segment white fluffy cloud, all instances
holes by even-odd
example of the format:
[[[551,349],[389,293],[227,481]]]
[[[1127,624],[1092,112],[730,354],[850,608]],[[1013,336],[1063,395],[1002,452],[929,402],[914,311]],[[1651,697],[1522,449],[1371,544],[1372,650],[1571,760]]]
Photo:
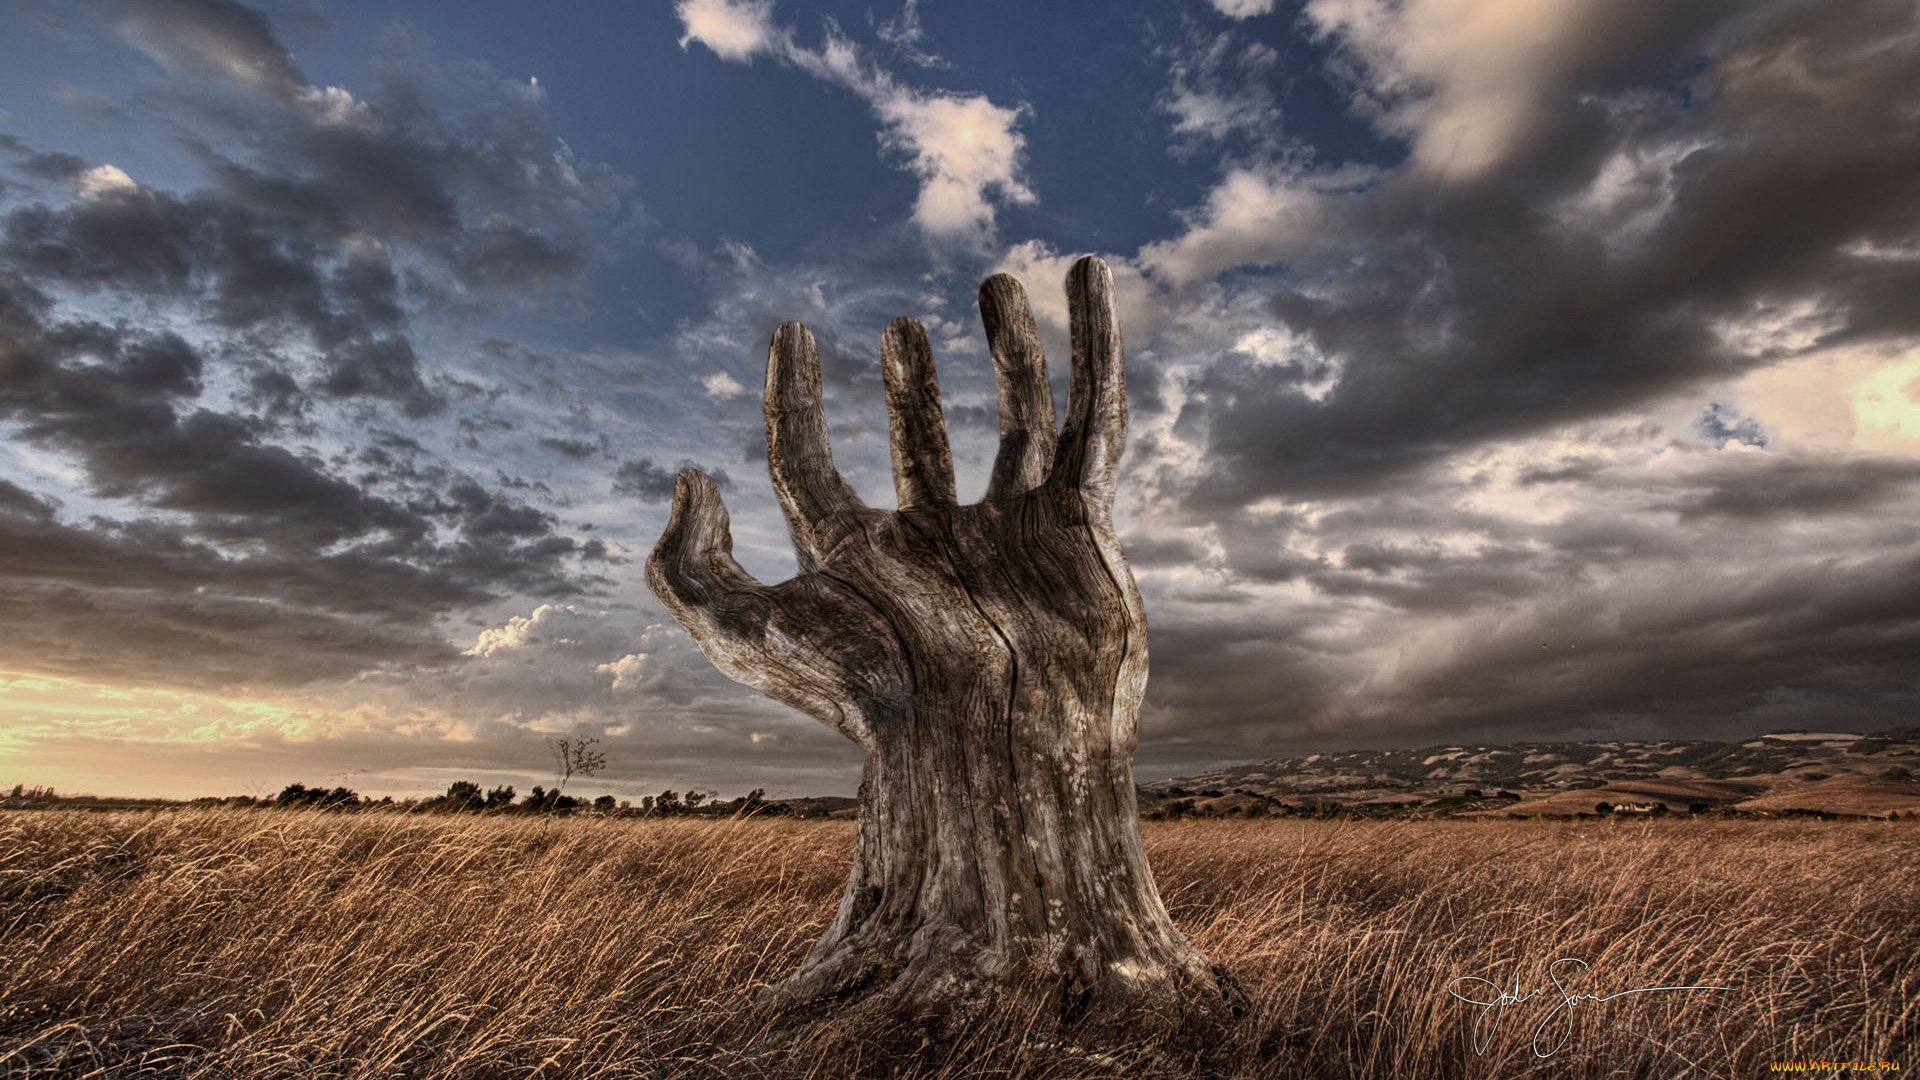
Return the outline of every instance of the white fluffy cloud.
[[[474,645],[462,654],[484,659],[505,651],[524,648],[532,644],[574,644],[562,631],[563,625],[582,616],[581,610],[574,606],[540,605],[528,616],[512,616],[502,627],[482,629]]]
[[[1017,204],[1033,203],[1036,197],[1020,178],[1025,138],[1016,128],[1025,109],[999,107],[983,96],[927,95],[888,83],[873,98],[874,109],[887,125],[886,144],[907,156],[911,170],[923,180],[912,218],[927,233],[941,237],[972,238],[991,231],[995,214],[991,199]]]
[[[1187,229],[1177,237],[1143,246],[1139,260],[1158,277],[1177,288],[1205,280],[1233,267],[1275,263],[1311,250],[1331,236],[1343,235],[1342,224],[1351,212],[1345,195],[1375,180],[1375,170],[1353,165],[1322,173],[1308,173],[1283,165],[1234,168],[1210,191],[1204,205],[1184,215]]]
[[[1275,0],[1209,0],[1215,10],[1222,14],[1235,19],[1244,19],[1272,13],[1275,7]]]
[[[746,389],[740,382],[725,372],[717,372],[706,376],[699,380],[706,393],[712,397],[724,399],[744,394]]]
[[[680,0],[675,9],[685,31],[678,44],[684,49],[697,40],[724,60],[748,63],[754,55],[774,50],[781,42],[771,23],[772,0]]]
[[[1036,198],[1023,179],[1025,136],[1018,128],[1028,109],[996,105],[985,96],[909,87],[872,62],[830,22],[821,46],[809,49],[796,43],[791,32],[772,23],[771,0],[681,0],[676,10],[683,24],[682,48],[698,40],[727,62],[749,62],[756,55],[771,54],[790,66],[854,92],[868,104],[882,124],[881,144],[922,181],[911,219],[929,238],[981,248],[992,241],[997,204],[1028,204]]]
[[[79,174],[75,181],[77,196],[81,198],[95,198],[123,192],[137,191],[139,186],[126,172],[111,164],[102,164]]]
[[[597,673],[609,676],[611,680],[610,689],[616,692],[638,688],[644,679],[644,667],[648,654],[640,653],[631,653],[611,662],[597,665],[595,669]]]

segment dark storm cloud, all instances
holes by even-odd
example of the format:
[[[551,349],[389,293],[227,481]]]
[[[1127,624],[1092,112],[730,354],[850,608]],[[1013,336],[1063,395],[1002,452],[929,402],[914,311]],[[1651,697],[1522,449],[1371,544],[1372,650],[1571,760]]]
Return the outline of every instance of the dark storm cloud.
[[[552,134],[536,92],[473,63],[445,61],[418,35],[398,30],[366,96],[311,85],[265,13],[231,0],[93,0],[81,7],[183,81],[148,90],[140,108],[204,167],[201,185],[172,192],[130,180],[120,170],[8,136],[0,147],[34,186],[15,188],[0,225],[0,415],[12,437],[77,464],[87,496],[115,504],[126,520],[61,521],[56,504],[11,482],[0,493],[7,556],[0,564],[8,663],[19,668],[202,687],[238,682],[289,685],[387,665],[447,663],[437,618],[504,596],[571,597],[607,584],[578,566],[609,555],[562,534],[554,516],[445,467],[418,440],[365,424],[421,419],[467,401],[465,382],[432,372],[416,343],[421,324],[546,295],[578,279],[597,249],[589,220],[625,210],[629,179],[576,157]],[[332,462],[276,438],[317,435],[332,403],[354,404],[357,429]],[[461,415],[470,439],[508,422]],[[473,388],[483,408],[495,391]]]
[[[687,460],[670,469],[656,464],[650,459],[644,458],[622,462],[613,475],[612,493],[628,496],[650,504],[672,501],[678,472],[683,469],[698,469],[707,472],[721,491],[732,491],[734,486],[724,469],[708,469]]]
[[[468,287],[489,290],[512,290],[525,288],[529,283],[559,283],[576,278],[585,267],[585,252],[503,218],[490,218],[471,231],[463,243],[453,264],[457,280]]]
[[[440,404],[424,385],[411,343],[406,339],[397,277],[384,257],[343,254],[345,235],[317,230],[313,218],[268,215],[214,190],[183,197],[143,188],[119,188],[84,197],[58,209],[39,204],[17,208],[5,217],[0,260],[47,286],[62,286],[146,302],[173,302],[198,307],[216,328],[249,333],[296,331],[323,355],[313,388],[333,397],[370,396],[394,400],[416,415],[433,410]]]
[[[1206,557],[1206,551],[1198,544],[1183,538],[1156,537],[1136,532],[1122,538],[1122,545],[1130,565],[1137,568],[1190,565],[1199,562]]]
[[[613,475],[612,489],[615,494],[626,495],[648,502],[663,502],[672,498],[676,480],[676,472],[668,470],[647,459],[622,462]]]
[[[284,371],[269,365],[256,363],[249,365],[244,384],[236,394],[236,403],[251,411],[252,420],[264,431],[276,431],[290,426],[298,427],[306,423],[310,402],[298,382]]]
[[[1605,471],[1605,464],[1592,458],[1564,457],[1554,464],[1529,466],[1521,471],[1517,479],[1523,486],[1576,482],[1593,478]]]
[[[149,334],[92,322],[66,322],[45,326],[0,280],[0,319],[10,336],[0,380],[0,418],[15,422],[20,439],[68,454],[84,466],[94,494],[197,515],[206,531],[294,549],[322,547],[378,529],[418,536],[424,529],[399,508],[373,497],[281,447],[258,442],[253,427],[240,417],[175,403],[198,394],[203,361],[191,347],[172,334]]]
[[[1267,537],[1249,542],[1228,544],[1226,566],[1238,579],[1266,583],[1284,583],[1298,579],[1325,565],[1323,557],[1314,554],[1290,550],[1283,540]]]
[[[503,536],[523,538],[541,537],[550,531],[554,523],[553,516],[543,511],[496,496],[471,479],[463,479],[452,486],[443,502],[433,508],[434,515],[458,521],[462,534],[474,538],[499,537]]]
[[[1309,574],[1316,588],[1327,596],[1368,598],[1402,611],[1448,613],[1470,606],[1534,598],[1554,585],[1537,556],[1522,550],[1486,547],[1464,556],[1372,548],[1364,545],[1350,545],[1345,552],[1352,559],[1358,547],[1358,563],[1348,562],[1338,571],[1322,565]]]
[[[533,92],[474,65],[440,64],[429,43],[404,34],[380,66],[384,78],[366,99],[309,85],[263,13],[228,0],[143,0],[92,6],[123,37],[171,69],[230,92],[200,118],[226,126],[251,156],[239,160],[194,137],[186,146],[206,166],[207,184],[183,194],[118,183],[95,184],[63,205],[28,203],[7,213],[0,260],[42,283],[134,301],[186,304],[215,326],[257,343],[310,346],[320,357],[312,372],[290,371],[262,397],[283,415],[296,410],[286,379],[324,397],[390,400],[417,417],[445,405],[426,382],[409,326],[414,316],[450,314],[490,296],[537,298],[580,278],[595,249],[585,218],[624,210],[630,179],[577,157],[554,136]],[[38,152],[22,145],[23,172],[45,179],[80,179],[86,162],[58,151]]]
[[[1677,575],[1640,551],[1608,571],[1554,554],[1499,549],[1475,555],[1349,551],[1358,564],[1317,572],[1312,594],[1275,605],[1210,594],[1197,606],[1165,594],[1152,603],[1155,678],[1147,709],[1148,741],[1187,740],[1246,749],[1229,757],[1359,746],[1417,746],[1456,741],[1609,737],[1735,737],[1757,731],[1813,725],[1861,730],[1900,723],[1920,701],[1920,683],[1908,658],[1920,649],[1920,560],[1912,549],[1859,558],[1704,563],[1696,541],[1687,545]],[[1390,614],[1358,616],[1358,605],[1386,604]]]
[[[541,448],[574,460],[584,460],[611,455],[611,444],[608,436],[602,435],[598,440],[589,440],[554,437],[540,437],[536,442]]]
[[[1902,503],[1899,497],[1920,480],[1920,460],[1867,458],[1863,459],[1780,459],[1720,470],[1693,478],[1696,488],[1666,506],[1676,511],[1682,519],[1727,519],[1810,518],[1838,512],[1865,510]]]
[[[346,398],[365,396],[391,399],[401,403],[406,414],[415,417],[428,415],[444,408],[444,402],[427,391],[420,378],[418,360],[411,343],[403,337],[385,337],[377,339],[355,342],[337,349],[330,355],[328,369],[315,386],[330,396]]]
[[[1413,562],[1413,557],[1403,550],[1387,545],[1357,543],[1348,545],[1343,551],[1342,564],[1346,569],[1374,573],[1382,573],[1406,566]]]
[[[1783,572],[1760,574],[1739,570],[1700,573],[1690,587],[1653,596],[1623,588],[1564,607],[1532,633],[1495,633],[1464,641],[1446,666],[1404,683],[1400,696],[1374,704],[1379,713],[1411,709],[1441,728],[1471,726],[1507,739],[1554,716],[1582,725],[1637,723],[1642,731],[1669,730],[1677,720],[1700,733],[1740,731],[1759,721],[1782,725],[1813,720],[1867,728],[1900,722],[1920,699],[1920,685],[1908,659],[1920,649],[1920,630],[1911,615],[1920,608],[1920,558],[1905,554],[1836,564],[1809,562]],[[1686,716],[1674,717],[1675,702],[1685,702]]]
[[[21,166],[21,171],[32,177],[52,181],[70,181],[88,168],[85,160],[75,155],[57,152],[32,153]]]
[[[91,520],[85,526],[59,522],[52,502],[8,482],[0,491],[0,636],[7,665],[20,669],[202,688],[238,683],[298,684],[389,663],[441,663],[450,655],[432,626],[438,615],[513,592],[566,597],[602,583],[572,568],[580,545],[557,531],[553,515],[494,494],[469,478],[455,477],[442,493],[400,501],[341,478],[317,459],[262,441],[252,419],[197,406],[206,361],[180,337],[87,320],[48,321],[51,300],[13,275],[0,274],[0,416],[20,442],[59,452],[81,465],[92,495],[179,515],[181,522]],[[393,461],[423,451],[411,438],[377,432],[368,451]],[[404,472],[397,467],[377,482],[392,485]],[[412,475],[431,485],[438,477],[418,469]]]
[[[323,547],[379,529],[417,538],[425,526],[395,505],[373,497],[281,447],[257,442],[252,426],[239,417],[175,403],[198,393],[202,360],[185,342],[169,334],[151,335],[90,322],[62,323],[43,328],[0,283],[0,320],[11,334],[0,375],[0,418],[15,422],[20,440],[67,453],[82,464],[98,497],[133,499],[155,507],[196,515],[205,531],[297,550]]]
[[[1223,282],[1231,296],[1260,297],[1285,333],[1220,332],[1175,380],[1184,397],[1167,447],[1147,433],[1128,451],[1147,490],[1133,534],[1154,629],[1148,739],[1270,750],[1621,733],[1650,737],[1733,735],[1812,723],[1857,728],[1899,722],[1920,699],[1910,660],[1920,599],[1920,472],[1910,459],[1846,449],[1846,388],[1802,417],[1776,387],[1748,401],[1744,376],[1824,350],[1893,364],[1920,340],[1920,52],[1920,11],[1903,2],[1660,5],[1629,0],[1595,32],[1570,35],[1538,80],[1539,100],[1495,166],[1479,171],[1436,168],[1415,140],[1409,162],[1353,184],[1322,184],[1297,163],[1268,166],[1252,189],[1305,199],[1309,221],[1276,239],[1208,207],[1188,218],[1188,236],[1141,250],[1141,266],[1170,285],[1256,252],[1279,252],[1280,271],[1242,271]],[[1442,89],[1392,80],[1395,53],[1374,38],[1346,58],[1366,116],[1384,117],[1411,95]],[[1157,353],[1175,357],[1197,315],[1158,314]],[[1416,32],[1398,21],[1419,4],[1379,6],[1387,35]],[[1232,326],[1232,308],[1209,308],[1211,283],[1184,301]],[[1477,52],[1461,63],[1506,64],[1509,56]]]
[[[134,192],[83,201],[66,213],[39,204],[16,208],[5,218],[5,238],[0,253],[12,267],[50,285],[67,285],[90,289],[113,287],[135,294],[171,300],[185,296],[192,268],[188,248],[196,223],[182,215],[180,201],[169,196]]]
[[[118,190],[86,198],[58,211],[39,205],[18,208],[7,216],[0,258],[46,284],[113,293],[127,298],[201,305],[216,326],[239,331],[275,331],[289,324],[304,326],[314,344],[327,351],[320,388],[336,396],[372,394],[408,401],[416,410],[431,407],[409,345],[391,335],[400,323],[387,272],[388,296],[370,297],[365,274],[350,263],[331,276],[316,265],[318,245],[302,224],[276,223],[204,194],[186,199],[147,190]],[[282,370],[270,397],[285,401],[298,387]]]
[[[95,0],[90,4],[126,39],[170,69],[200,79],[235,82],[283,97],[294,98],[306,88],[306,81],[294,59],[278,39],[268,16],[259,10],[228,0]]]
[[[577,594],[594,580],[569,571],[567,563],[582,552],[574,541],[484,513],[462,522],[462,536],[443,544],[376,536],[334,553],[267,548],[242,555],[218,548],[188,530],[154,521],[60,524],[46,505],[20,505],[0,487],[0,637],[0,660],[17,670],[49,671],[95,681],[210,688],[236,683],[287,686],[350,676],[366,669],[442,665],[455,658],[436,624],[436,616],[477,605],[510,591],[559,597]],[[257,533],[234,535],[234,542],[252,541]]]
[[[0,479],[0,513],[19,517],[38,522],[52,521],[57,509],[52,501],[27,490],[8,480]]]
[[[1236,518],[1214,530],[1229,557],[1210,567],[1229,583],[1284,591],[1184,588],[1147,578],[1155,669],[1149,709],[1166,726],[1155,733],[1258,751],[1552,737],[1724,737],[1807,724],[1859,729],[1898,723],[1920,698],[1908,654],[1920,645],[1920,529],[1911,522],[1920,498],[1920,466],[1908,459],[1825,452],[1770,453],[1671,449],[1638,465],[1594,466],[1579,479],[1580,502],[1540,525],[1460,508],[1477,494],[1472,482],[1431,476],[1404,491],[1342,500],[1318,518],[1284,514]],[[1538,490],[1515,477],[1514,492]]]
[[[1214,598],[1195,612],[1162,604],[1150,609],[1152,662],[1156,671],[1142,718],[1144,742],[1168,739],[1234,742],[1248,748],[1274,745],[1310,720],[1328,714],[1328,705],[1349,689],[1354,670],[1329,661],[1330,646],[1317,629],[1336,609],[1318,601],[1277,606],[1247,602],[1232,607],[1232,595]]]
[[[1556,109],[1521,142],[1508,164],[1479,178],[1438,180],[1406,171],[1349,200],[1356,232],[1335,243],[1324,263],[1304,257],[1272,302],[1272,313],[1345,368],[1324,404],[1301,395],[1297,370],[1229,355],[1197,377],[1182,417],[1183,430],[1203,435],[1214,466],[1188,497],[1192,507],[1213,514],[1267,495],[1326,496],[1381,484],[1464,447],[1626,408],[1662,394],[1779,359],[1778,348],[1730,344],[1719,330],[1805,300],[1827,320],[1819,344],[1881,340],[1920,333],[1920,262],[1872,256],[1872,249],[1910,250],[1920,230],[1920,61],[1919,12],[1903,0],[1848,4],[1782,3],[1711,22],[1703,17],[1725,6],[1690,5],[1618,53],[1586,52],[1555,98]],[[1655,156],[1672,152],[1671,172],[1594,209],[1580,202],[1613,154]],[[1658,95],[1639,89],[1648,79],[1672,88]]]
[[[155,522],[62,524],[50,514],[0,515],[0,617],[5,636],[4,660],[11,668],[51,672],[94,681],[210,688],[232,684],[293,685],[389,664],[444,664],[451,653],[418,615],[484,599],[484,591],[441,572],[359,552],[320,556],[268,552],[233,558],[176,527]]]

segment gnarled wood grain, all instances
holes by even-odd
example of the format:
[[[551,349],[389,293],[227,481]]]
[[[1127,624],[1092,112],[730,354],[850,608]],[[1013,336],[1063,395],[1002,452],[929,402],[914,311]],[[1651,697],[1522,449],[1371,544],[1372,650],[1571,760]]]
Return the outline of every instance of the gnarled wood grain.
[[[1002,274],[981,286],[981,308],[1001,402],[1001,444],[985,499],[958,507],[931,351],[920,324],[896,319],[882,341],[898,511],[867,508],[833,468],[822,410],[818,355],[804,326],[782,325],[769,352],[766,403],[770,475],[791,527],[803,572],[778,586],[757,583],[732,560],[726,513],[711,479],[692,469],[678,477],[671,521],[646,567],[650,587],[723,673],[830,724],[866,751],[856,860],[834,922],[803,964],[771,993],[783,1005],[877,1004],[918,1015],[980,1006],[1015,988],[1047,988],[1067,1016],[1098,1011],[1221,1018],[1237,1009],[1245,996],[1171,924],[1140,844],[1131,765],[1147,671],[1147,628],[1139,594],[1109,519],[1127,422],[1122,344],[1108,267],[1086,257],[1067,276],[1074,354],[1068,417],[1058,436],[1038,335],[1021,284]]]

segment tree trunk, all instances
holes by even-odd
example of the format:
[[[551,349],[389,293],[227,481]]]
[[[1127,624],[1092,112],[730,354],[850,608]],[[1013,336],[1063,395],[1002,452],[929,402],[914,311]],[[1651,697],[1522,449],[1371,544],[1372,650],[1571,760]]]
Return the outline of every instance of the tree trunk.
[[[1140,839],[1131,764],[1147,671],[1146,624],[1138,592],[1109,520],[1116,468],[1125,430],[1124,375],[1109,272],[1098,260],[1083,259],[1068,277],[1075,350],[1069,418],[1058,436],[1034,323],[1018,282],[1001,275],[982,285],[981,301],[1000,394],[1002,441],[985,500],[957,507],[931,352],[918,322],[897,319],[882,342],[899,512],[864,507],[833,468],[821,411],[817,355],[804,326],[783,325],[770,350],[767,392],[770,473],[790,521],[803,573],[774,587],[754,582],[731,558],[726,514],[711,480],[692,470],[678,478],[672,520],[647,566],[651,587],[723,673],[820,718],[866,750],[856,859],[834,923],[801,967],[771,992],[784,1008],[866,1006],[909,1015],[968,1013],[1014,992],[1048,994],[1056,1019],[1144,1016],[1218,1023],[1245,1003],[1237,983],[1193,948],[1173,925],[1156,890]]]

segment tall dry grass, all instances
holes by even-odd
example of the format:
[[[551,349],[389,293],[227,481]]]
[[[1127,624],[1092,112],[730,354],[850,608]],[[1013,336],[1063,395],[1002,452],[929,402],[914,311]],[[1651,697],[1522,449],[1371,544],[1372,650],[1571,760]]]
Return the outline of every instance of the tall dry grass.
[[[99,814],[53,811],[0,815],[0,1073],[7,1075],[237,1077],[838,1077],[864,1073],[960,1077],[1084,1077],[1182,1074],[1197,1066],[1143,1046],[1097,1054],[1021,1034],[1015,1021],[956,1046],[896,1047],[825,1028],[780,1040],[728,1016],[799,959],[833,911],[852,845],[845,823],[472,818],[225,811]],[[1772,1060],[1913,1060],[1920,956],[1920,832],[1910,822],[1184,822],[1147,824],[1147,842],[1169,907],[1197,944],[1240,976],[1258,1003],[1236,1040],[1198,1069],[1221,1076],[1755,1076]],[[1567,1046],[1537,1059],[1527,1041],[1552,1002],[1516,1004],[1476,1053],[1472,1007],[1447,996],[1449,979],[1476,974],[1522,992],[1547,983],[1546,965],[1563,956],[1593,964],[1573,989],[1595,993],[1679,983],[1727,985],[1730,991],[1638,995],[1577,1005]]]

